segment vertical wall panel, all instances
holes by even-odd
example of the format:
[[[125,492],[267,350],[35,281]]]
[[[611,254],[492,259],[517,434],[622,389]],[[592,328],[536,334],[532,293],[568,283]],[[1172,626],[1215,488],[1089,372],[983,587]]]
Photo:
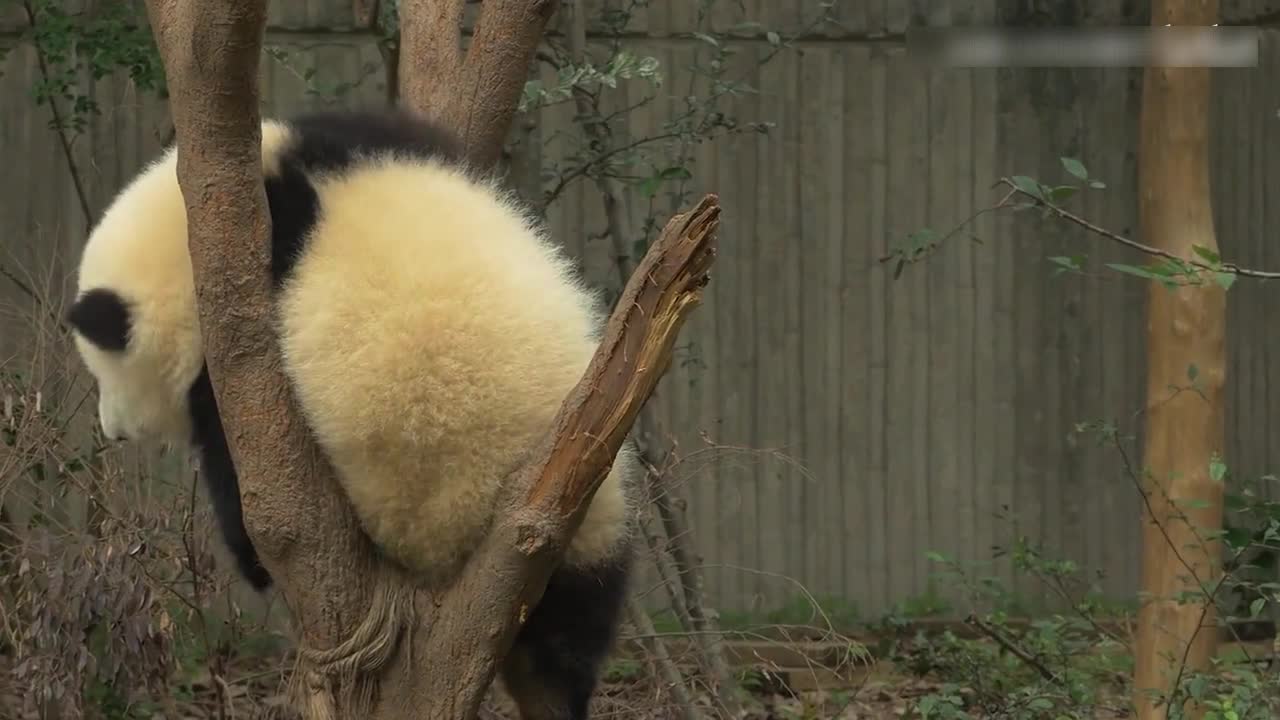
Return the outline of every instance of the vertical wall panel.
[[[1129,69],[923,69],[910,62],[901,35],[910,24],[989,23],[996,17],[996,0],[935,5],[905,0],[841,3],[835,18],[757,68],[775,50],[762,38],[733,40],[732,72],[759,91],[724,100],[722,110],[740,120],[776,122],[769,134],[746,133],[694,147],[685,199],[666,186],[651,200],[633,191],[626,199],[627,217],[636,229],[651,212],[662,221],[705,191],[719,192],[723,208],[720,258],[704,303],[685,327],[676,361],[651,404],[661,432],[676,437],[687,462],[678,470],[714,603],[725,609],[770,609],[798,598],[797,581],[819,595],[841,595],[870,615],[926,592],[934,568],[923,555],[933,549],[1013,579],[1008,559],[993,561],[991,547],[1008,545],[1015,530],[1103,575],[1102,586],[1116,597],[1130,597],[1137,584],[1137,496],[1115,453],[1071,432],[1080,421],[1110,420],[1135,433],[1144,399],[1144,283],[1107,272],[1103,263],[1143,260],[1094,236],[1028,215],[984,215],[954,239],[931,260],[892,278],[893,265],[880,262],[890,243],[926,226],[943,233],[1000,196],[990,185],[1001,175],[1020,173],[1065,182],[1059,156],[1076,156],[1109,187],[1073,198],[1069,206],[1115,232],[1136,235],[1136,155],[1140,73]],[[1280,59],[1275,31],[1268,30],[1260,68],[1215,71],[1213,197],[1223,255],[1246,265],[1280,268],[1280,252],[1271,237],[1280,213],[1268,199],[1280,182],[1280,92],[1270,80]],[[29,47],[19,46],[4,59],[0,87],[0,147],[22,180],[0,196],[0,261],[37,267],[76,256],[85,230],[59,145],[26,94],[38,71]],[[1270,418],[1280,399],[1280,378],[1273,366],[1280,340],[1267,324],[1280,308],[1275,287],[1241,280],[1229,295],[1228,463],[1250,477],[1276,470]],[[264,108],[275,114],[322,106],[299,74],[314,66],[325,81],[364,79],[341,104],[376,105],[383,98],[380,73],[364,77],[378,55],[370,37],[352,31],[346,2],[318,0],[272,11],[280,31],[268,40],[293,52],[291,66],[264,59]],[[157,150],[168,125],[164,106],[114,78],[92,88],[104,112],[76,142],[92,207],[99,209]],[[654,1],[633,26],[628,49],[660,58],[665,83],[655,91],[636,80],[608,100],[616,108],[653,94],[625,123],[631,139],[652,136],[683,106],[695,54],[709,49],[691,36],[697,3]],[[547,215],[552,230],[596,284],[617,285],[611,242],[593,237],[605,227],[599,191],[585,179],[568,188]],[[750,19],[790,36],[817,17],[817,1],[720,3],[709,18],[718,30]],[[538,112],[540,149],[532,159],[548,171],[564,167],[580,136],[571,102]],[[1052,276],[1047,255],[1087,253],[1089,276]],[[1088,5],[1090,22],[1126,13],[1121,0]],[[0,323],[0,350],[10,354],[24,343],[20,329]],[[1034,582],[1015,587],[1030,606],[1052,602]],[[17,292],[0,278],[0,298],[12,305]],[[5,25],[0,41],[15,47],[18,35]],[[996,519],[1005,511],[1018,518],[1015,527]]]

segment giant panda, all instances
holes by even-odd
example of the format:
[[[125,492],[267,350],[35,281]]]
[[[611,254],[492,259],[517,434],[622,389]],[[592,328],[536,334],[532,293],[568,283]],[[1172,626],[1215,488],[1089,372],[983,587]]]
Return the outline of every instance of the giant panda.
[[[467,167],[458,139],[447,130],[402,111],[326,111],[261,123],[264,182],[272,223],[270,265],[278,341],[285,371],[309,428],[330,459],[364,529],[381,552],[425,582],[445,582],[458,571],[486,532],[500,484],[539,439],[589,364],[601,336],[604,309],[565,256],[495,178]],[[66,315],[76,347],[99,390],[99,422],[107,437],[197,448],[219,529],[246,580],[261,591],[271,582],[243,525],[238,484],[204,359],[188,248],[185,203],[176,178],[176,147],[171,147],[119,192],[87,239],[78,268],[76,296]],[[585,718],[601,665],[614,640],[632,564],[641,470],[633,444],[625,444],[500,671],[525,720]]]

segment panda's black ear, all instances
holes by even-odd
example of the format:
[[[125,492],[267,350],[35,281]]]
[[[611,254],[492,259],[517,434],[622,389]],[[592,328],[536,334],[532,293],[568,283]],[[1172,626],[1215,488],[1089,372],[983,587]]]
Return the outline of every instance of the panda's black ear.
[[[67,322],[89,341],[104,350],[113,351],[123,351],[127,346],[131,325],[130,310],[121,296],[116,292],[103,288],[95,288],[84,293],[72,304],[66,316]]]

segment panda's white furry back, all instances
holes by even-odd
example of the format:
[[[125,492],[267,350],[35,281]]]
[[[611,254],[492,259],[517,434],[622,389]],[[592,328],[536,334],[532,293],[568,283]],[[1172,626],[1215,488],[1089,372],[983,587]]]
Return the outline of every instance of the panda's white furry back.
[[[337,112],[263,123],[263,171],[273,227],[271,274],[277,286],[279,340],[287,373],[320,445],[328,453],[366,531],[383,552],[427,582],[440,582],[456,571],[487,530],[498,487],[545,431],[597,348],[603,307],[575,276],[571,263],[505,192],[465,169],[458,143],[448,132],[401,113]],[[219,525],[245,576],[259,588],[270,583],[243,528],[237,484],[203,359],[187,244],[186,219],[172,148],[120,194],[86,243],[79,275],[79,295],[68,316],[81,354],[99,384],[102,428],[113,437],[193,442],[199,449]],[[582,717],[598,665],[612,637],[625,590],[641,474],[630,446],[620,452],[503,673],[526,718]]]

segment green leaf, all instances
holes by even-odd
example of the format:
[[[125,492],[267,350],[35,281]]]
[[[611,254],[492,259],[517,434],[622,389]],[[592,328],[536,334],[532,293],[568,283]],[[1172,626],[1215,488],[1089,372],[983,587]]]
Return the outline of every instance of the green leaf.
[[[1208,679],[1203,675],[1193,675],[1189,680],[1187,688],[1188,694],[1192,699],[1199,700],[1204,699],[1206,693],[1209,688],[1208,683]]]
[[[1058,275],[1067,272],[1071,272],[1078,273],[1082,271],[1083,256],[1053,256],[1048,258],[1048,261],[1059,267],[1054,268],[1053,275]]]
[[[781,42],[780,36],[777,32],[773,31],[766,32],[766,37],[769,44],[775,47],[780,46]]]
[[[1235,282],[1237,277],[1235,273],[1223,272],[1215,272],[1215,281],[1225,290],[1229,290]]]
[[[1199,373],[1197,366],[1193,363],[1188,366],[1187,373],[1189,379],[1194,383]]]
[[[936,247],[938,240],[937,233],[931,228],[926,227],[912,233],[908,236],[905,250],[913,257],[921,256]]]
[[[1239,527],[1233,527],[1225,530],[1222,537],[1223,541],[1231,551],[1239,551],[1247,548],[1252,544],[1253,538],[1252,534],[1248,529]]]
[[[1102,189],[1106,188],[1106,184],[1101,181],[1097,180],[1091,180],[1089,184],[1092,187],[1096,189]]]
[[[639,183],[639,189],[646,196],[651,198],[655,196],[659,188],[664,181],[672,179],[687,179],[692,177],[691,173],[687,168],[680,166],[672,166],[664,169],[650,176]]]
[[[1219,263],[1220,257],[1218,253],[1208,248],[1198,245],[1193,245],[1193,251],[1208,263],[1215,264]]]
[[[1108,263],[1106,266],[1114,270],[1146,279],[1163,281],[1165,278],[1157,274],[1146,268],[1117,263]]]
[[[1044,200],[1040,185],[1032,178],[1025,176],[1018,175],[1011,178],[1015,186],[1021,191],[1026,194],[1041,200]]]
[[[656,195],[657,189],[661,182],[661,178],[657,175],[653,175],[640,182],[639,187],[640,192],[647,197],[651,198]]]
[[[1077,192],[1079,188],[1070,185],[1056,186],[1050,190],[1049,199],[1055,203],[1061,202]]]
[[[1250,606],[1250,618],[1257,618],[1265,606],[1266,602],[1266,598],[1258,598],[1253,601]]]
[[[1227,467],[1220,458],[1215,457],[1211,459],[1209,467],[1212,479],[1217,482],[1222,482],[1225,477],[1227,471]]]
[[[1073,158],[1065,157],[1060,158],[1063,166],[1069,173],[1082,180],[1088,180],[1088,175],[1087,170],[1080,161]]]
[[[693,32],[692,35],[696,38],[714,47],[719,47],[719,42],[713,37],[701,32]]]

